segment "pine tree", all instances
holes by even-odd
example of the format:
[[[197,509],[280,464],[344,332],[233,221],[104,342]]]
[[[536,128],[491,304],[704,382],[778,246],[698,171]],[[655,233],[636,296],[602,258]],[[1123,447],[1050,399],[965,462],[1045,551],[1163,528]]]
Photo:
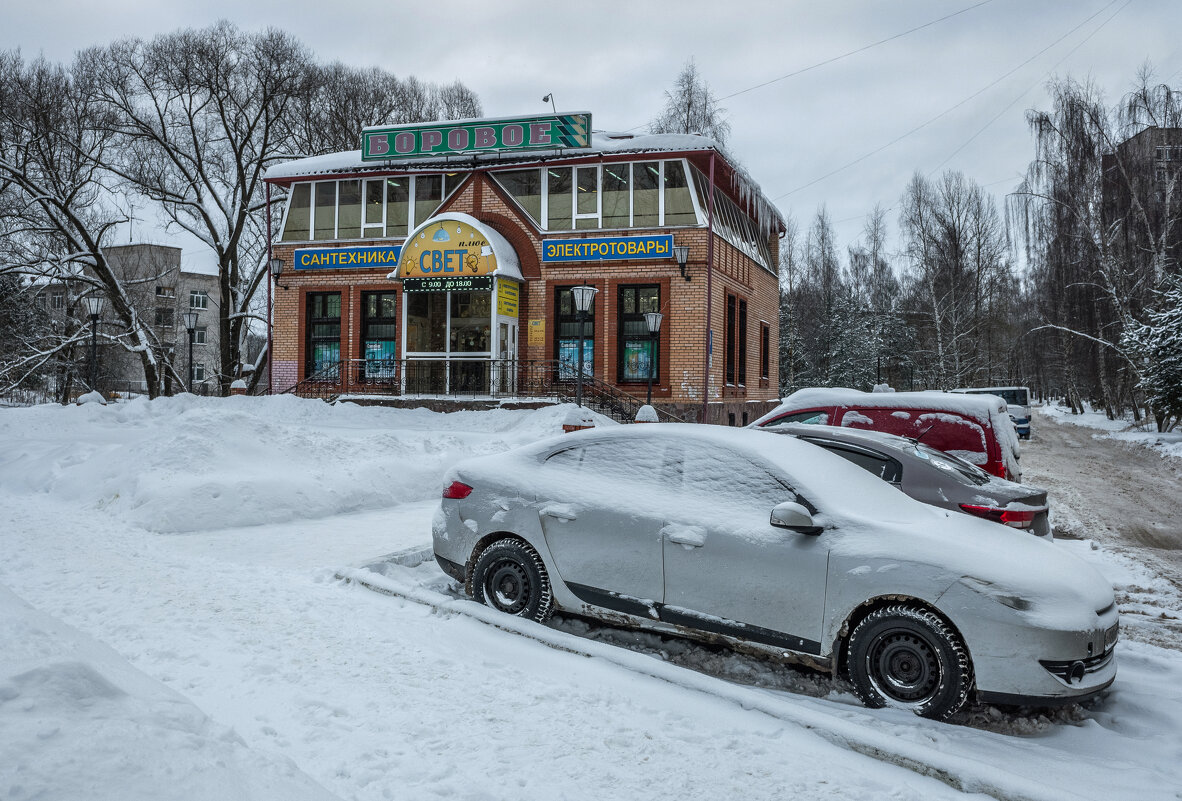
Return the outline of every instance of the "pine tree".
[[[1157,308],[1146,313],[1148,323],[1128,322],[1121,342],[1125,349],[1144,364],[1139,385],[1154,413],[1159,431],[1169,431],[1182,419],[1182,273],[1176,273],[1167,278],[1157,294]]]

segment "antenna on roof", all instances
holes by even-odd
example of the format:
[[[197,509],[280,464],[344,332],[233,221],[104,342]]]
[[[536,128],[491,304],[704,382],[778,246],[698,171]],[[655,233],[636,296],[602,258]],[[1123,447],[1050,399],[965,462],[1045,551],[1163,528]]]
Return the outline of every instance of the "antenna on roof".
[[[552,92],[547,94],[542,98],[542,102],[550,102],[552,106],[552,110],[555,115],[556,113],[556,107]]]

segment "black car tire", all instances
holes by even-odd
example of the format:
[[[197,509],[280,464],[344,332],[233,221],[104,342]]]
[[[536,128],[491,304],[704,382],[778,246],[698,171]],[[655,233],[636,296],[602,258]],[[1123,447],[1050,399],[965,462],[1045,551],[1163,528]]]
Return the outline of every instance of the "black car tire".
[[[549,579],[540,557],[534,549],[520,540],[506,539],[494,543],[481,552],[472,572],[470,592],[475,600],[505,613],[542,623],[549,619],[553,611],[553,599]]]
[[[847,661],[848,674],[860,699],[870,708],[892,707],[909,709],[921,716],[945,721],[964,705],[973,686],[973,673],[968,651],[959,635],[943,620],[930,610],[904,605],[892,605],[875,610],[857,624],[848,640]]]

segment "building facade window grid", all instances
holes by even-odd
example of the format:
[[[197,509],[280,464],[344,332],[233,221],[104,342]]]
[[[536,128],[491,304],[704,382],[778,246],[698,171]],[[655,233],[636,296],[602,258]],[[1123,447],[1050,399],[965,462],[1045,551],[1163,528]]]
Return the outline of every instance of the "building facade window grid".
[[[555,289],[555,357],[558,361],[559,379],[569,380],[576,378],[576,367],[578,360],[579,325],[571,286],[560,286]],[[591,308],[587,311],[582,333],[583,341],[583,368],[585,374],[594,375],[595,349],[595,316],[597,304],[593,300]]]
[[[341,292],[318,292],[307,294],[307,375],[324,374],[324,378],[332,378],[334,369],[339,376],[339,368],[341,356],[340,344],[341,332]]]
[[[661,308],[659,285],[623,285],[618,288],[617,355],[617,382],[622,383],[647,382],[651,374],[655,382],[659,378],[660,350],[659,342],[650,336],[645,315],[648,312],[659,312]]]

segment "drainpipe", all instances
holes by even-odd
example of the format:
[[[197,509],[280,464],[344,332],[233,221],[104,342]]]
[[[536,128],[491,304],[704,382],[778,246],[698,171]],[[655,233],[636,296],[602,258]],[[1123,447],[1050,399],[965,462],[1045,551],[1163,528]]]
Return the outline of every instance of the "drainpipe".
[[[272,385],[274,361],[273,359],[272,344],[273,312],[271,278],[272,241],[271,218],[270,214],[271,204],[271,196],[270,183],[265,183],[265,190],[267,249],[267,258],[265,266],[267,285],[267,345],[268,371],[267,394],[271,395],[273,391]]]
[[[709,165],[709,194],[707,207],[708,217],[708,241],[706,267],[707,288],[706,327],[706,344],[704,360],[703,404],[702,415],[702,422],[707,423],[709,396],[709,377],[711,366],[711,352],[713,344],[712,329],[712,271],[714,255],[714,233],[713,226],[715,195],[715,151],[711,149]]]

